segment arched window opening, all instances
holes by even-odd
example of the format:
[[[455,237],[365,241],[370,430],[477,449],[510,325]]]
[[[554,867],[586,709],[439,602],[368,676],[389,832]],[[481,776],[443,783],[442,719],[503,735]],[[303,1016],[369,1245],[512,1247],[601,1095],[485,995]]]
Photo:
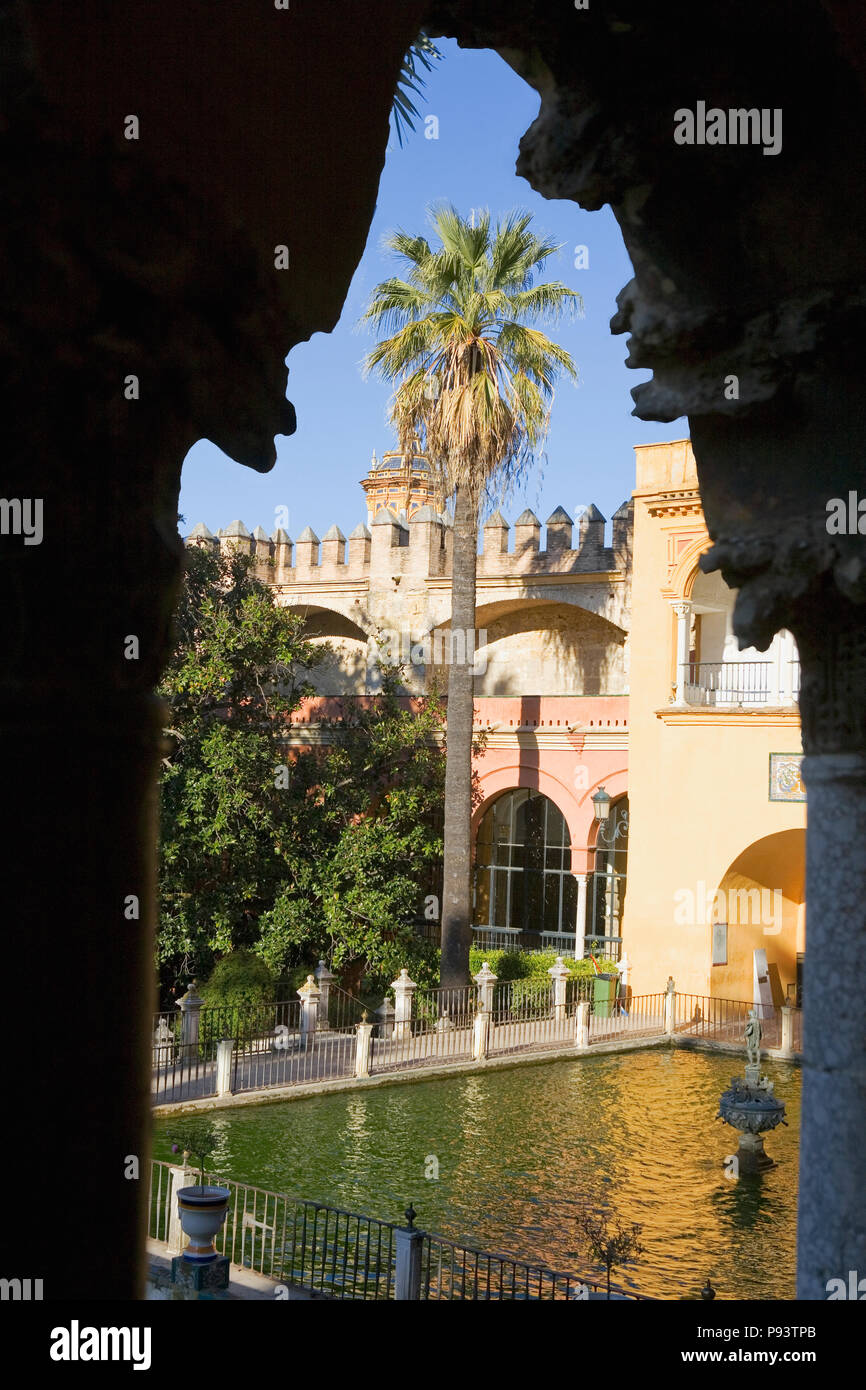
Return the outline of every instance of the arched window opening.
[[[533,790],[520,788],[502,794],[485,813],[477,833],[473,924],[476,939],[490,945],[514,945],[574,949],[578,887],[571,870],[571,838],[564,816],[550,799]]]

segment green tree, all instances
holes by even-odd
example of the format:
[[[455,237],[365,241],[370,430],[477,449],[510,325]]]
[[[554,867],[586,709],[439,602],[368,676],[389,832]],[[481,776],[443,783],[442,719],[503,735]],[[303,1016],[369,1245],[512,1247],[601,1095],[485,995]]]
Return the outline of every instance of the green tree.
[[[315,939],[335,970],[343,971],[347,980],[356,985],[364,971],[383,989],[398,968],[407,965],[428,980],[435,970],[435,952],[420,941],[413,925],[427,891],[431,891],[442,854],[440,819],[444,780],[444,756],[441,745],[445,713],[437,693],[421,698],[402,697],[399,668],[383,666],[381,693],[374,698],[343,699],[344,717],[335,739],[321,761],[318,776],[315,854],[305,862],[262,919],[262,954],[274,970],[280,969],[300,942]]]
[[[447,203],[428,211],[439,244],[403,231],[393,233],[386,243],[404,262],[406,278],[390,278],[376,287],[363,318],[386,335],[366,357],[365,366],[395,385],[391,417],[404,450],[414,434],[424,439],[432,463],[441,471],[446,495],[454,499],[451,632],[452,649],[448,683],[441,975],[442,985],[457,986],[467,983],[471,937],[471,774],[477,529],[482,502],[497,490],[502,493],[538,459],[546,434],[556,379],[563,373],[576,380],[576,370],[569,354],[533,325],[581,308],[580,296],[560,282],[537,282],[538,275],[558,245],[531,232],[529,212],[512,211],[493,226],[488,212],[469,222]]]
[[[260,914],[270,906],[287,873],[287,849],[304,834],[304,800],[296,781],[306,773],[311,782],[316,769],[300,760],[291,799],[284,796],[275,770],[285,763],[285,727],[289,714],[312,689],[307,675],[322,657],[322,649],[303,638],[303,619],[288,609],[275,606],[269,588],[253,576],[250,556],[189,546],[173,654],[159,691],[171,707],[171,750],[163,761],[161,788],[159,961],[167,985],[169,973],[208,975],[214,956],[258,943]]]
[[[411,928],[442,852],[438,820],[444,776],[443,711],[437,696],[411,701],[400,697],[399,669],[383,667],[381,696],[346,700],[325,748],[298,750],[286,746],[288,716],[312,690],[308,679],[324,649],[304,638],[302,617],[274,603],[272,591],[253,575],[251,557],[190,547],[178,619],[175,649],[160,691],[171,707],[171,751],[164,760],[161,789],[159,965],[164,993],[181,978],[209,976],[215,958],[255,950],[276,977],[325,955],[337,969],[382,975],[399,965],[413,965],[430,975],[429,953]]]

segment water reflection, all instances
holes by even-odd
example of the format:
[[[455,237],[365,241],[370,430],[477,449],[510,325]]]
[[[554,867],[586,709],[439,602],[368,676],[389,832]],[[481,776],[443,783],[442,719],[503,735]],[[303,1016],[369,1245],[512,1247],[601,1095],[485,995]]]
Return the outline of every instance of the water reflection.
[[[670,1049],[655,1049],[343,1094],[226,1112],[215,1119],[221,1132],[214,1170],[275,1191],[285,1191],[401,1223],[410,1200],[418,1212],[418,1225],[468,1243],[579,1272],[590,1268],[575,1236],[572,1216],[586,1203],[643,1226],[641,1261],[614,1276],[621,1284],[662,1299],[693,1297],[709,1275],[722,1298],[794,1298],[799,1069],[769,1062],[764,1067],[787,1106],[789,1127],[774,1130],[766,1145],[778,1165],[757,1177],[727,1178],[723,1159],[736,1148],[736,1132],[715,1119],[719,1094],[729,1083],[734,1059]],[[154,1155],[168,1158],[170,1121],[159,1121]],[[438,1160],[438,1180],[429,1178],[431,1154]]]

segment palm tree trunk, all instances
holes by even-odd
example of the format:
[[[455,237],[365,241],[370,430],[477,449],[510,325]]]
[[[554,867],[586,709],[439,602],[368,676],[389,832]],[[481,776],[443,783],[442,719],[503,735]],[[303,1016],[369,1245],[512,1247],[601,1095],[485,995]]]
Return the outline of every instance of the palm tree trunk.
[[[471,942],[472,864],[471,842],[472,738],[474,703],[474,666],[477,535],[477,510],[468,496],[458,489],[455,509],[452,558],[451,660],[448,679],[444,828],[444,858],[440,982],[443,987],[457,988],[469,983],[469,953]]]

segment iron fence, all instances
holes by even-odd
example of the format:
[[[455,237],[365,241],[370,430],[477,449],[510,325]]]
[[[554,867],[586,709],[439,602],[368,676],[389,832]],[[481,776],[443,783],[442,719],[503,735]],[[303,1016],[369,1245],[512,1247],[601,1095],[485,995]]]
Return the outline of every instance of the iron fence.
[[[363,1002],[332,985],[327,1009],[313,1029],[298,999],[243,1009],[202,1009],[196,1040],[184,1041],[183,1023],[169,1014],[158,1015],[154,1037],[152,1091],[156,1105],[213,1097],[217,1090],[217,1046],[222,1037],[233,1042],[228,1087],[232,1095],[275,1087],[348,1079],[366,1072],[358,1066],[358,1024],[365,1014]],[[672,1007],[672,1031],[680,1037],[741,1044],[752,1003],[677,992],[671,1007],[663,994],[596,996],[596,977],[568,977],[559,996],[551,978],[526,978],[494,984],[483,1053],[492,1056],[541,1048],[570,1048],[575,1040],[576,1012],[581,1001],[589,1003],[589,1042],[666,1032],[666,1008]],[[475,1018],[479,1003],[479,990],[473,985],[458,989],[417,989],[412,1002],[411,1017],[396,1019],[393,1006],[375,1011],[367,1065],[371,1074],[402,1070],[416,1065],[466,1061],[475,1055]],[[782,1011],[772,1006],[757,1006],[763,1029],[762,1048],[773,1050],[782,1046]],[[792,1009],[792,1051],[802,1053],[802,1010]]]
[[[401,1069],[424,1062],[468,1060],[472,1055],[474,1018],[477,1004],[477,988],[473,985],[455,988],[420,989],[415,992],[412,1019],[399,1020],[391,1016],[378,1029],[372,1043],[370,1066],[371,1073]]]
[[[339,1299],[374,1300],[393,1298],[395,1266],[394,1225],[312,1201],[275,1193],[211,1173],[206,1180],[231,1190],[228,1218],[214,1241],[219,1254],[227,1256],[232,1263],[275,1281]],[[154,1159],[151,1166],[149,1233],[153,1239],[166,1243],[169,1234],[170,1165]]]
[[[625,1036],[663,1035],[665,1025],[665,996],[663,992],[595,1002],[589,1023],[589,1043]]]
[[[396,1291],[397,1225],[313,1201],[268,1191],[211,1173],[205,1179],[231,1191],[228,1218],[214,1241],[219,1254],[228,1257],[231,1263],[279,1283],[341,1300],[366,1301],[394,1300]],[[599,1294],[599,1284],[507,1255],[488,1253],[452,1241],[440,1235],[417,1232],[422,1243],[419,1297],[426,1300],[568,1300],[585,1298],[590,1291]],[[166,1244],[170,1230],[171,1164],[152,1159],[148,1228],[150,1238]]]
[[[755,1007],[762,1029],[761,1049],[779,1049],[782,1045],[782,1010],[774,1005],[756,1005],[751,1001],[731,1000],[701,995],[677,992],[675,998],[675,1030],[678,1034],[711,1039],[720,1042],[742,1043],[749,1011]],[[792,1030],[792,1051],[802,1053],[802,1009],[792,1008],[791,1014]]]
[[[258,1050],[247,1053],[240,1049],[233,1052],[231,1088],[233,1094],[272,1087],[338,1079],[354,1076],[356,1045],[356,1031],[354,1027],[342,1030],[326,1028],[305,1033],[299,1025],[270,1037],[269,1051]]]
[[[573,1301],[587,1298],[590,1292],[600,1297],[600,1286],[574,1275],[556,1271],[542,1265],[528,1263],[511,1256],[486,1252],[463,1246],[437,1235],[424,1234],[422,1247],[421,1299],[433,1301]],[[612,1287],[612,1291],[621,1297],[636,1299],[640,1296]]]
[[[493,999],[487,1045],[488,1055],[496,1055],[517,1051],[530,1047],[553,1046],[567,1042],[574,1032],[574,1024],[568,1017],[566,1004],[555,1007],[553,981],[530,978],[498,983],[493,988]]]

